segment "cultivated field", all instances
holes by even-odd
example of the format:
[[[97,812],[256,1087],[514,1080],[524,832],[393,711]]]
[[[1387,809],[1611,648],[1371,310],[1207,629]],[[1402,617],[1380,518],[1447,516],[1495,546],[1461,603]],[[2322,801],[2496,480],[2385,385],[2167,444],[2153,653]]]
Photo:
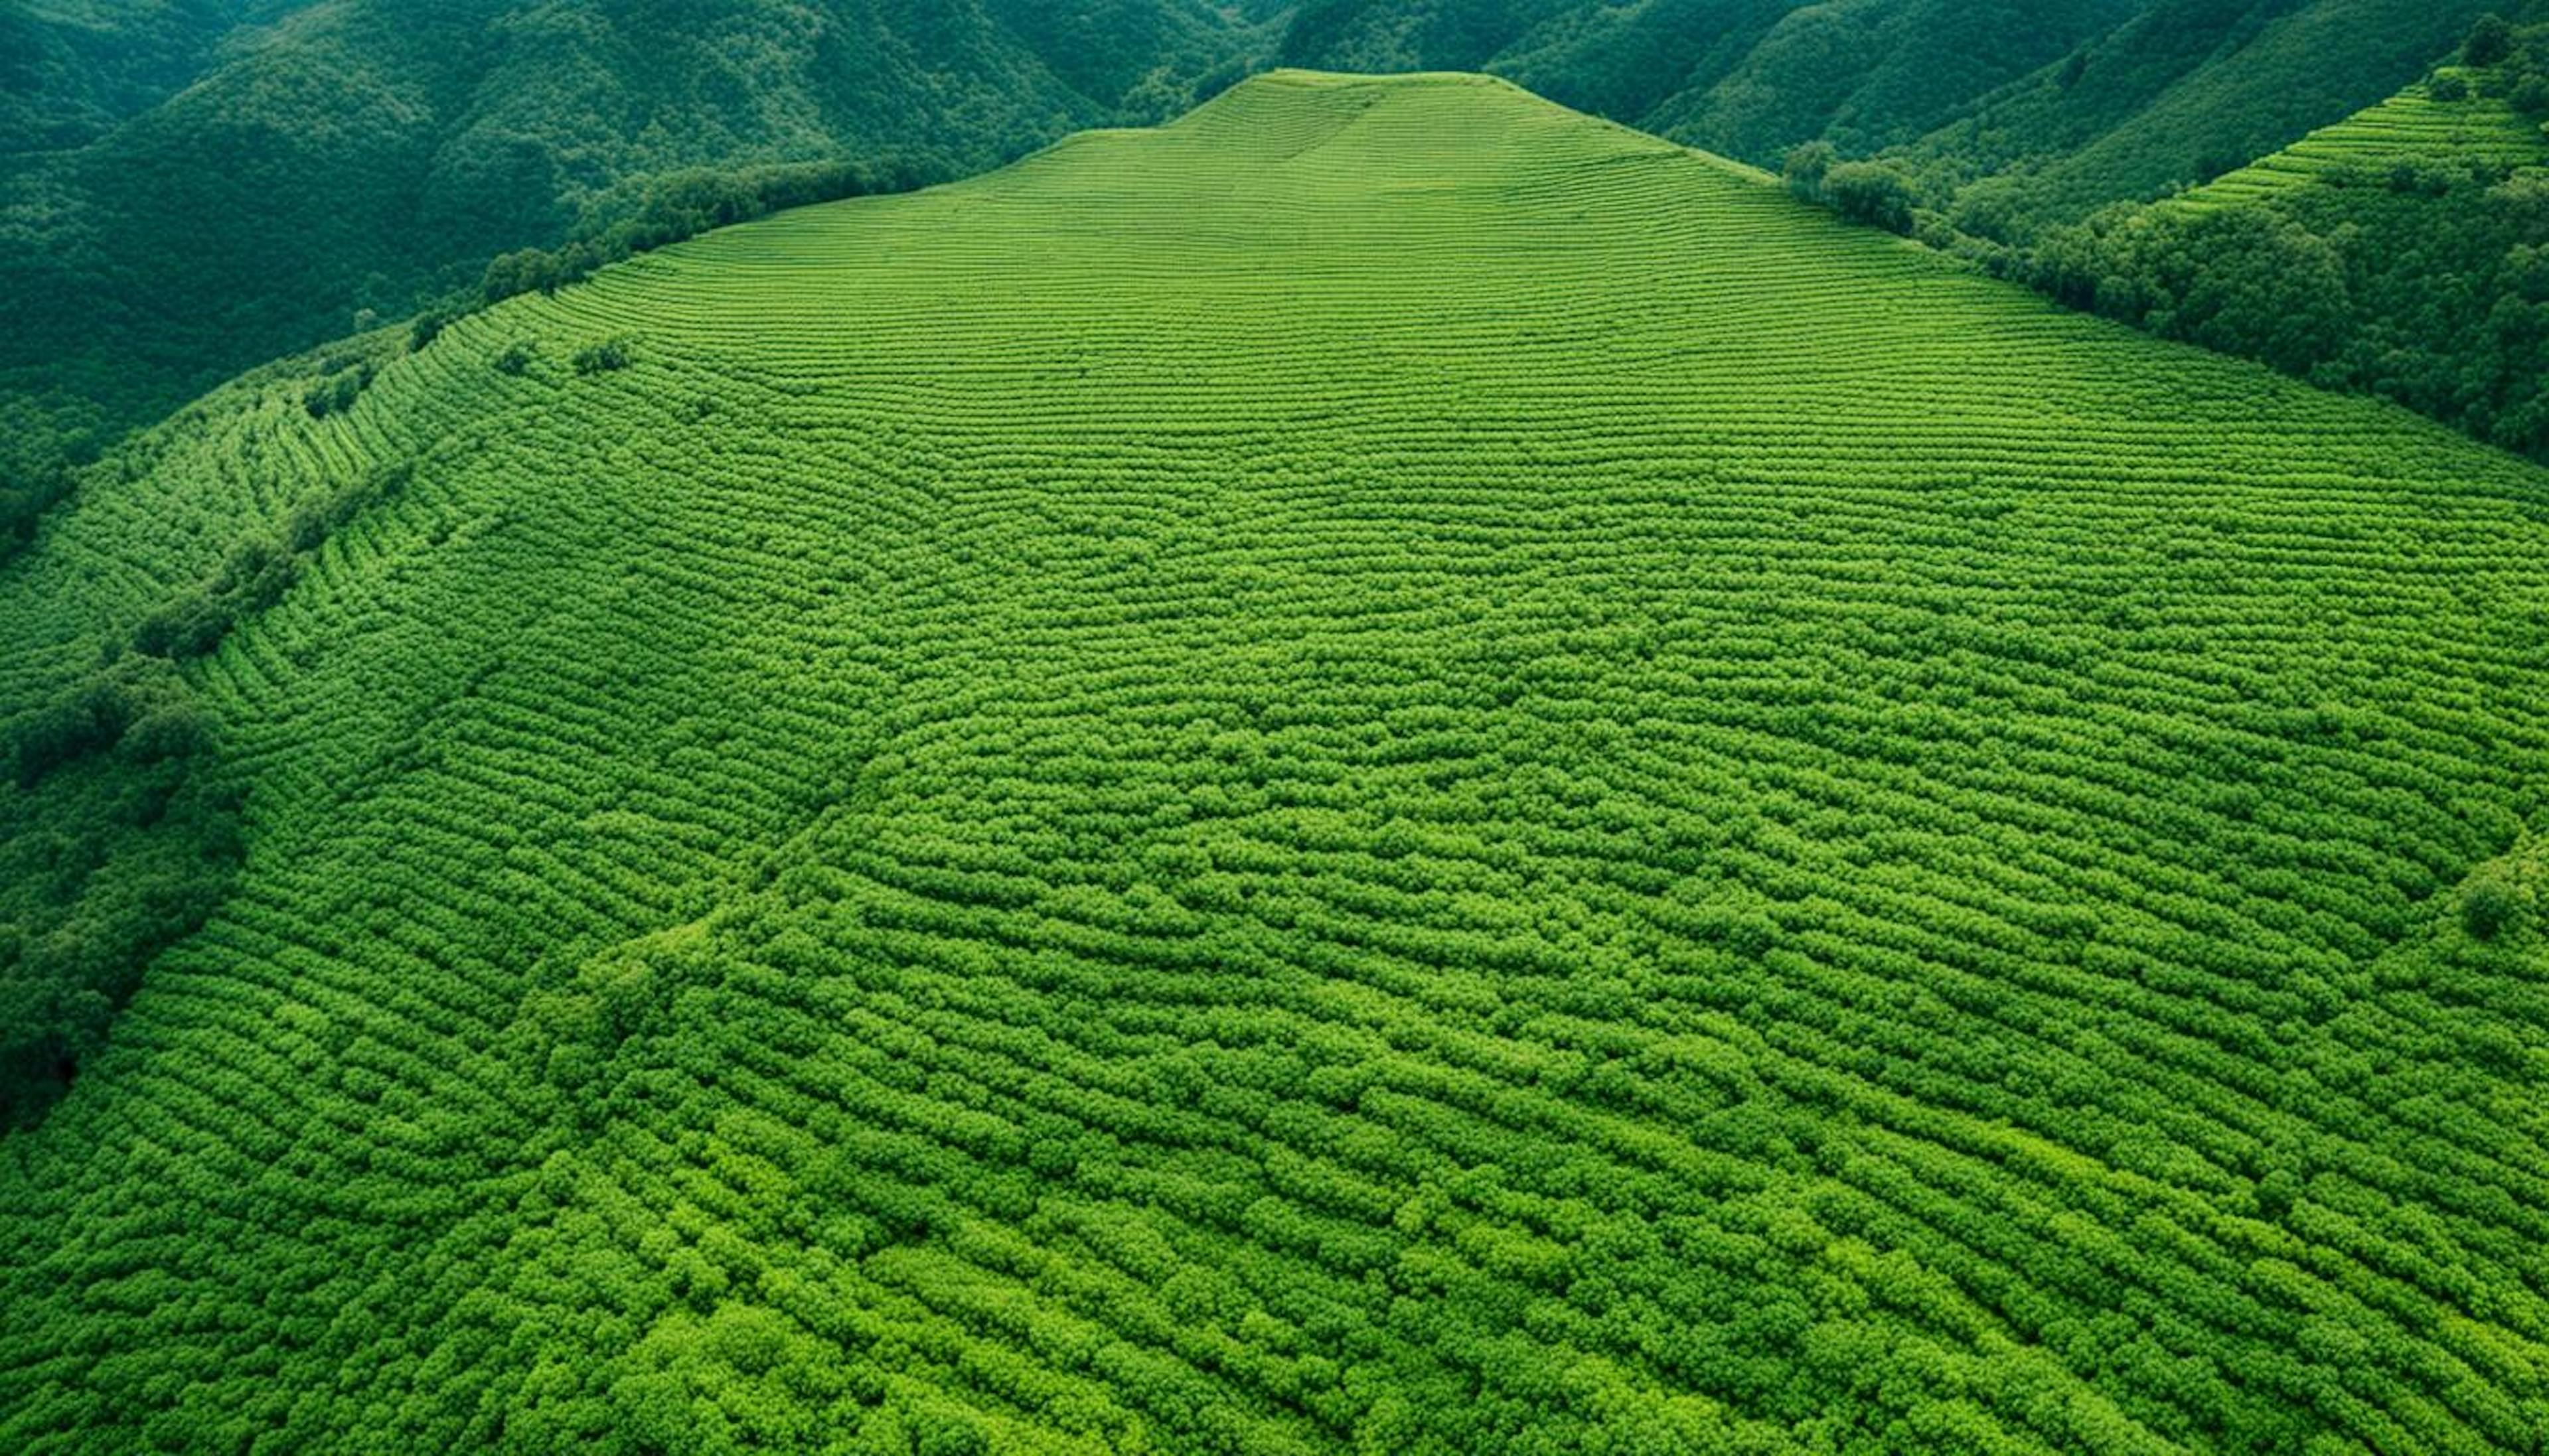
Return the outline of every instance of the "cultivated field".
[[[2179,198],[2180,205],[2203,207],[2257,200],[2291,186],[2349,169],[2377,172],[2399,164],[2442,163],[2531,166],[2549,164],[2549,143],[2538,121],[2523,116],[2502,98],[2469,93],[2454,101],[2435,101],[2420,83],[2382,103],[2308,136],[2291,146],[2224,175]],[[2466,77],[2466,70],[2451,67],[2446,74]]]
[[[227,905],[161,960],[51,1117],[0,1146],[0,1447],[23,1450],[1642,1453],[1697,1451],[2535,1452],[2549,1436],[2549,984],[2535,901],[2549,734],[2549,475],[2406,414],[2081,318],[1803,207],[1757,176],[1467,76],[1368,81],[1278,72],[1158,132],[1090,134],[974,183],[804,210],[709,236],[458,321],[322,419],[279,378],[218,396],[0,572],[0,693],[37,697],[295,507],[406,464],[313,548],[291,589],[187,667],[245,784],[246,859]]]

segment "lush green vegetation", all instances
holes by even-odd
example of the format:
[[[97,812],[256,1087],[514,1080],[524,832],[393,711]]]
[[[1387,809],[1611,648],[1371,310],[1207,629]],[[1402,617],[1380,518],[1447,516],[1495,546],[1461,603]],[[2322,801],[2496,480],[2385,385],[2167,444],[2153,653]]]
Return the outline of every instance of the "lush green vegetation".
[[[245,381],[138,441],[0,571],[0,702],[59,702],[101,663],[186,691],[242,801],[236,876],[201,928],[165,949],[65,1096],[0,1154],[0,1444],[16,1449],[967,1452],[2530,1451],[2549,1438],[2549,952],[2542,912],[2549,774],[2549,474],[2400,412],[2100,322],[1797,203],[1772,181],[1468,77],[1367,82],[1284,72],[1161,131],[1090,134],[973,183],[786,212],[379,343],[368,387],[314,415],[329,359]],[[189,592],[224,614],[203,641],[143,631]]]
[[[2163,0],[2112,32],[1978,106],[1957,122],[1895,151],[1889,159],[1916,176],[1927,198],[1963,233],[2020,245],[2118,201],[2143,201],[2216,178],[2393,95],[2449,52],[2476,19],[2508,0]]]
[[[879,163],[835,161],[733,169],[695,169],[652,178],[589,205],[573,235],[554,248],[517,249],[491,260],[473,296],[426,311],[412,324],[414,346],[427,344],[456,312],[533,291],[549,292],[590,275],[596,268],[719,228],[813,203],[905,190],[946,179],[931,162],[896,158]]]
[[[1881,158],[1963,232],[2015,243],[2118,201],[2138,201],[2215,177],[2396,92],[2445,52],[2495,0],[1323,0],[1301,6],[1280,47],[1288,61],[1379,69],[1437,66],[1490,69],[1564,102],[1757,165],[1774,166],[1795,146],[1822,140],[1850,162]]]
[[[316,482],[262,530],[225,521],[219,563],[142,590],[138,617],[126,613],[108,633],[42,637],[46,671],[0,701],[0,774],[15,790],[0,794],[0,1129],[33,1124],[105,1043],[109,1026],[155,955],[197,928],[227,892],[241,850],[237,819],[241,781],[222,764],[214,722],[182,667],[216,652],[239,625],[276,604],[331,534],[360,511],[382,505],[412,478],[412,466],[397,462]],[[99,490],[114,490],[160,469],[169,450],[212,419],[227,443],[258,404],[296,399],[312,420],[349,409],[395,341],[378,336],[257,373],[189,414],[180,425],[141,441],[98,467]],[[228,463],[252,470],[257,457],[250,449]],[[188,557],[153,548],[151,564]]]
[[[1797,195],[2162,334],[2256,358],[2331,387],[2380,394],[2517,451],[2549,452],[2549,284],[2538,255],[2549,234],[2537,181],[2549,96],[2533,35],[2470,0],[2167,0],[2013,5],[1885,0],[1810,5],[1688,0],[1593,5],[1532,0],[1466,7],[1408,0],[1333,0],[1301,9],[1285,39],[1285,54],[1378,68],[1426,63],[1486,66],[1564,100],[1717,151],[1784,170]],[[2445,52],[2477,21],[2483,49],[2470,73],[2453,68],[2379,102]],[[2137,205],[2210,183],[2167,208]],[[2287,195],[2284,185],[2305,178],[2327,186]],[[2199,217],[2234,200],[2264,206]]]
[[[1962,116],[1967,108],[2151,6],[2151,0],[2057,0],[2053,3],[1971,4],[1955,0],[1858,0],[1814,5],[1795,0],[1634,0],[1625,4],[1570,0],[1324,0],[1298,7],[1280,49],[1286,60],[1376,70],[1442,67],[1490,69],[1575,105],[1755,162],[1773,162],[1793,143],[1824,138],[1856,153],[1912,140]]]
[[[2106,205],[2207,180],[2394,92],[2444,50],[2490,0],[1323,0],[1216,5],[1203,0],[463,0],[426,6],[396,0],[46,0],[0,19],[0,550],[73,485],[75,465],[239,367],[480,293],[552,285],[644,246],[764,210],[699,209],[688,228],[662,228],[659,204],[749,168],[796,203],[956,175],[1021,154],[1077,126],[1153,122],[1206,98],[1276,50],[1296,62],[1362,69],[1488,68],[1575,106],[1766,167],[1806,141],[1833,145],[1867,199],[1902,191],[1940,219],[1921,234],[2022,246]]]
[[[222,778],[209,725],[186,684],[164,665],[126,653],[70,689],[9,719],[0,748],[12,788],[0,794],[0,1130],[32,1124],[105,1043],[109,1027],[151,957],[198,926],[226,891],[238,852],[236,794]]]
[[[666,206],[703,202],[703,169],[744,173],[763,208],[953,175],[1018,156],[1078,126],[1172,116],[1241,74],[1267,41],[1262,29],[1197,0],[1120,0],[1061,7],[1034,0],[186,0],[166,7],[116,0],[47,0],[32,13],[0,15],[0,545],[63,489],[63,471],[233,373],[473,290],[496,254],[530,248],[585,266],[628,251],[628,229],[663,240]],[[23,83],[30,118],[19,125],[7,103]]]
[[[0,9],[0,157],[83,145],[200,78],[224,42],[236,42],[245,28],[274,21],[310,3],[304,0],[24,0]]]
[[[2260,359],[2330,387],[2382,394],[2505,447],[2549,460],[2549,26],[2520,31],[2496,21],[2476,31],[2467,49],[2488,65],[2444,68],[2429,82],[2185,196],[2150,207],[2115,207],[2016,257],[2014,266],[2066,301],[2160,332]]]

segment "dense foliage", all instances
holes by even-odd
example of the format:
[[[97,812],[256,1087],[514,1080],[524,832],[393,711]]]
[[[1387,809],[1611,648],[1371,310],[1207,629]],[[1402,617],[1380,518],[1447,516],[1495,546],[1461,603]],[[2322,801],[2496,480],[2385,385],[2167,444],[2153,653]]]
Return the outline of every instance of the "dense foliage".
[[[1909,183],[1891,167],[1860,161],[1841,161],[1831,143],[1818,141],[1795,147],[1784,160],[1783,175],[1790,190],[1802,200],[1828,207],[1847,221],[1900,233],[1912,232],[1916,219],[1915,195]]]
[[[242,368],[395,318],[474,285],[490,257],[518,248],[554,249],[702,184],[699,170],[791,167],[814,198],[975,169],[1019,155],[1078,126],[1169,116],[1240,75],[1264,43],[1260,30],[1198,0],[1119,0],[1062,8],[1025,0],[185,0],[165,8],[63,0],[68,19],[0,14],[0,82],[36,87],[28,106],[66,120],[13,155],[9,112],[0,106],[0,536],[14,532],[29,506],[59,495],[60,461],[84,462],[125,433]],[[139,78],[110,84],[81,55],[117,55]]]
[[[2064,0],[1974,4],[1967,0],[1851,0],[1844,4],[1807,4],[1800,0],[1633,0],[1628,5],[1571,0],[1322,0],[1301,6],[1285,33],[1280,52],[1287,61],[1356,70],[1488,69],[1574,104],[1745,160],[1772,162],[1792,143],[1823,137],[1858,151],[1912,139],[1954,120],[1973,104],[2133,15],[2151,0]]]
[[[142,5],[118,0],[48,0],[0,6],[0,157],[82,145],[180,90],[204,74],[224,43],[237,41],[243,28],[271,22],[304,7],[312,0],[170,0]]]
[[[312,414],[313,367],[248,381],[153,431],[0,571],[0,701],[48,702],[185,590],[232,600],[290,555],[284,590],[197,652],[136,661],[194,694],[245,798],[237,878],[201,930],[169,947],[46,1121],[0,1144],[0,1446],[38,1451],[1156,1452],[2526,1451],[2549,1439],[2549,949],[2541,927],[2549,755],[2549,474],[2383,408],[2093,321],[1800,205],[1763,179],[1471,79],[1364,82],[1282,73],[1160,132],[1094,134],[969,184],[787,212],[395,338],[349,407]]]
[[[1853,162],[1881,157],[1964,231],[2010,243],[2117,201],[2136,201],[2224,172],[2394,92],[2445,52],[2495,0],[1322,0],[1301,6],[1280,46],[1287,61],[1349,69],[1487,68],[1566,103],[1757,165],[1774,166],[1795,146],[1820,139]]]
[[[115,1013],[131,995],[150,958],[203,922],[227,888],[238,852],[236,797],[222,776],[208,721],[185,683],[163,665],[127,653],[62,693],[0,722],[0,1133],[34,1121],[105,1043]]]
[[[2259,359],[2330,387],[2381,394],[2508,448],[2549,460],[2549,27],[2518,33],[2499,21],[2474,33],[2469,52],[2492,58],[2487,67],[2447,71],[2429,83],[2176,202],[2108,210],[2075,228],[2057,230],[2018,261],[2028,276],[2066,301],[2176,337]]]
[[[1959,121],[1892,152],[1888,159],[1917,176],[1925,193],[1961,232],[2017,245],[2115,202],[2147,200],[2219,176],[2392,95],[2449,52],[2474,21],[2505,0],[2160,0],[2124,25],[1988,100]]]

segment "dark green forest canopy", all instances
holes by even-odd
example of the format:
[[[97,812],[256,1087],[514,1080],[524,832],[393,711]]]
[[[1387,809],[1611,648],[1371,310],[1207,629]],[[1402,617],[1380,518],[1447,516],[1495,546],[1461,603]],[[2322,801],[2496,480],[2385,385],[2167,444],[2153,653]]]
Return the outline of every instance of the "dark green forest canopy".
[[[162,952],[45,1121],[0,1141],[0,1448],[38,1450],[1089,1452],[2532,1451],[2549,1437],[2549,957],[2541,927],[2549,735],[2549,473],[2404,413],[2083,317],[1800,204],[1768,179],[1467,76],[1371,81],[1282,72],[1160,131],[1089,134],[972,183],[802,209],[642,255],[579,282],[237,382],[121,449],[0,575],[0,703],[81,705],[97,672],[200,717],[205,808],[236,821],[202,927]],[[140,749],[93,720],[81,758],[0,782],[8,815],[65,843]]]
[[[175,95],[217,63],[225,47],[255,36],[259,27],[307,7],[314,0],[23,0],[0,9],[0,157],[74,147],[95,139],[120,123]]]
[[[1321,0],[1301,7],[1280,47],[1286,61],[1381,70],[1437,66],[1492,70],[1566,103],[1757,165],[1774,166],[1791,146],[1824,139],[1851,158],[1885,152],[1918,177],[1938,206],[1970,189],[1973,226],[2005,237],[2219,174],[2392,94],[2448,51],[2477,18],[2505,0],[1845,0],[1816,4],[1784,0]]]

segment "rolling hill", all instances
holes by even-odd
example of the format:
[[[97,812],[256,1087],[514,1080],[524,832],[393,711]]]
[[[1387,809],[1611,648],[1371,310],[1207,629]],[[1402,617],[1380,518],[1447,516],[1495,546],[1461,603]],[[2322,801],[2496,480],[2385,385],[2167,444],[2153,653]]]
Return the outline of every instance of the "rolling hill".
[[[185,700],[199,791],[236,801],[237,848],[201,926],[162,952],[56,1104],[0,1151],[0,1442],[18,1450],[1011,1452],[2530,1451],[2549,1438],[2549,960],[2540,906],[2549,806],[2549,474],[2407,414],[2080,316],[1797,203],[1764,176],[1470,76],[1281,72],[1157,130],[1088,132],[973,182],[788,212],[468,316],[412,353],[395,337],[237,381],[114,455],[0,577],[0,703],[85,705],[33,777],[24,710],[0,811],[84,844],[31,804],[171,759],[163,725]],[[135,840],[57,866],[66,925]],[[369,386],[318,418],[305,392],[370,363]],[[8,975],[43,969],[13,931]]]
[[[1278,55],[1290,63],[1356,70],[1489,69],[1567,104],[1762,166],[1810,138],[1904,167],[1964,233],[2020,244],[2117,200],[2140,200],[2242,164],[2393,93],[2443,52],[2492,0],[1474,0],[1096,1],[1063,6],[1036,0],[31,0],[0,14],[0,551],[27,515],[63,490],[62,460],[81,461],[236,371],[422,309],[472,285],[495,255],[593,234],[644,210],[651,191],[690,173],[824,161],[949,178],[1010,159],[1078,127],[1159,121]]]

